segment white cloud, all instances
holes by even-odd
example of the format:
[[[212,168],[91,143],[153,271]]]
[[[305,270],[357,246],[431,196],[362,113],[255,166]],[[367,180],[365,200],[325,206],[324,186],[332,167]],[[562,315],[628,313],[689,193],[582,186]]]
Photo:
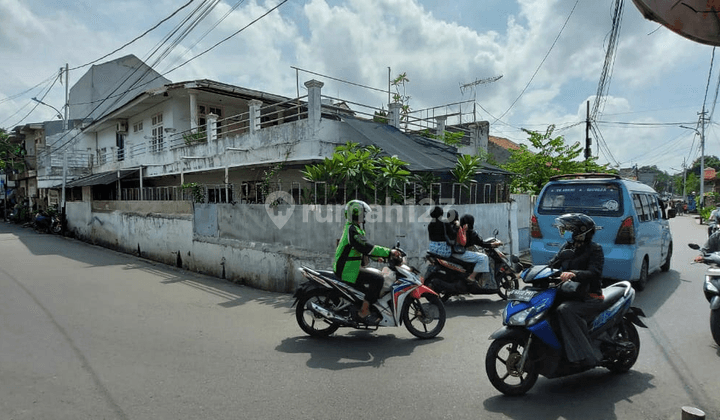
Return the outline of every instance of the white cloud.
[[[420,109],[473,98],[471,91],[461,95],[460,84],[503,74],[499,81],[475,87],[480,116],[492,122],[491,134],[523,142],[527,136],[517,129],[524,126],[541,131],[551,123],[561,127],[584,121],[585,100],[596,94],[611,22],[612,4],[605,2],[579,2],[554,46],[555,40],[575,3],[557,0],[473,1],[442,2],[435,0],[308,0],[289,2],[218,47],[166,76],[173,81],[206,78],[294,97],[296,84],[294,66],[380,89],[387,88],[388,66],[393,76],[406,71],[411,82],[406,85],[412,108]],[[151,3],[128,0],[107,3],[100,7],[88,1],[59,6],[48,0],[0,0],[0,54],[5,58],[0,73],[0,122],[24,106],[25,110],[0,126],[6,126],[27,113],[29,98],[41,94],[40,88],[11,100],[2,98],[17,94],[54,75],[66,62],[72,67],[92,61],[142,33],[182,4],[168,0]],[[617,52],[602,119],[646,120],[654,122],[694,121],[704,99],[711,48],[685,39],[644,19],[629,2],[625,8]],[[163,72],[215,45],[278,4],[278,0],[247,0],[201,41],[197,39],[237,2],[224,0],[156,69]],[[682,129],[599,126],[613,155],[625,165],[634,159],[643,167],[643,156],[651,146],[680,136]],[[386,106],[387,95],[301,72],[300,86],[311,77],[325,81],[324,93],[377,107]],[[131,53],[143,59],[160,44],[160,39],[192,10],[188,8],[156,30],[107,60]],[[59,108],[64,100],[64,88],[56,83],[46,100]],[[41,106],[26,120],[49,119],[54,112]],[[573,138],[584,138],[584,126],[565,131]],[[71,85],[88,68],[70,72]],[[673,149],[673,159],[686,154]],[[649,155],[648,162],[665,162]],[[501,123],[494,119],[507,111]],[[627,137],[639,139],[628,145]]]

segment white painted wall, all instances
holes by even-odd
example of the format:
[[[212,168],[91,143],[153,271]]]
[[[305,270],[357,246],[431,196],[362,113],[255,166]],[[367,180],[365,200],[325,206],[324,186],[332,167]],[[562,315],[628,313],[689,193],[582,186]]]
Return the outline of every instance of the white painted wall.
[[[108,202],[68,202],[68,227],[75,237],[85,241],[182,268],[215,276],[269,291],[292,292],[303,280],[296,269],[302,265],[329,269],[344,224],[341,206],[297,206],[290,212],[289,208],[269,209],[262,205],[198,204],[192,211],[189,202]],[[369,240],[377,245],[393,246],[397,240],[408,254],[410,264],[424,270],[423,257],[428,244],[427,231],[429,206],[376,206],[367,221],[366,230]],[[528,231],[530,209],[525,207],[531,201],[515,195],[515,203],[451,206],[461,214],[469,213],[475,215],[477,231],[484,237],[491,236],[494,229],[499,229],[498,237],[506,243],[505,251],[517,254],[528,249],[530,243],[518,243],[519,232]],[[288,216],[284,224],[279,216],[284,214]]]

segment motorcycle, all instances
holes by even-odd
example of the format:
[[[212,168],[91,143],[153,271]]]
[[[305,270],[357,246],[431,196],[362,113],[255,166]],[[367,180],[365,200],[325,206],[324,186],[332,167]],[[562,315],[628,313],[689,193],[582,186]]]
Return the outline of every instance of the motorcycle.
[[[50,233],[51,229],[51,225],[52,221],[50,216],[44,211],[39,211],[34,215],[32,222],[32,227],[38,232],[46,233]]]
[[[709,237],[720,229],[720,224],[716,223],[711,223],[708,227],[708,237]]]
[[[491,294],[498,294],[503,300],[507,299],[508,292],[519,287],[518,275],[523,267],[518,257],[514,255],[510,258],[498,249],[504,244],[496,237],[499,231],[495,230],[493,237],[484,239],[480,249],[489,257],[490,269],[494,281],[491,287],[482,288],[477,282],[468,283],[467,278],[472,271],[474,265],[451,257],[445,257],[429,252],[424,256],[428,263],[424,278],[427,285],[441,296],[442,301],[447,301],[451,296],[470,294],[474,295]]]
[[[598,366],[588,366],[569,362],[564,352],[556,316],[553,310],[563,301],[558,282],[561,270],[545,265],[538,265],[525,269],[520,276],[529,286],[509,292],[508,303],[503,311],[503,326],[489,337],[493,341],[487,351],[485,362],[487,376],[494,387],[505,395],[522,395],[531,389],[540,375],[550,378],[562,377],[582,372],[600,366],[605,367],[613,372],[627,372],[635,363],[639,355],[640,341],[636,326],[648,328],[639,318],[645,316],[641,309],[632,306],[635,292],[630,282],[622,281],[603,288],[604,299],[601,312],[588,324],[591,343],[602,353],[602,359]],[[561,252],[560,259],[572,258],[572,250]]]
[[[712,252],[714,253],[704,254],[702,262],[709,266],[705,276],[703,287],[703,291],[706,298],[710,304],[710,327],[713,339],[720,347],[720,252]],[[690,243],[689,247],[696,250],[701,249],[698,244]]]
[[[438,335],[443,328],[446,320],[446,314],[444,306],[438,295],[424,284],[418,270],[406,264],[405,254],[397,245],[400,257],[392,257],[388,259],[388,266],[383,269],[385,283],[378,300],[371,306],[371,310],[379,314],[381,319],[378,325],[367,325],[354,316],[362,305],[364,293],[337,278],[331,270],[317,270],[304,266],[300,267],[300,273],[308,280],[299,287],[295,293],[296,320],[301,329],[309,335],[315,337],[327,337],[342,327],[358,329],[375,330],[379,327],[395,327],[404,325],[411,334],[419,338],[432,338]]]

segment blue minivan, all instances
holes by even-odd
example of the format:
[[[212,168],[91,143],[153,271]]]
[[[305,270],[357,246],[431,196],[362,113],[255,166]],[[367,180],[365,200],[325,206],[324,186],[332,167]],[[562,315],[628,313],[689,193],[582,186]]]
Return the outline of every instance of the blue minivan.
[[[637,290],[643,290],[647,283],[649,275],[659,270],[669,271],[673,245],[668,219],[675,216],[675,210],[666,208],[656,191],[648,185],[612,174],[569,174],[552,177],[540,192],[534,207],[531,223],[531,240],[530,247],[533,264],[544,264],[557,253],[564,242],[553,224],[556,217],[566,213],[583,213],[591,217],[601,229],[596,232],[593,239],[602,246],[605,258],[603,273],[604,280],[611,282],[623,280],[631,281]]]

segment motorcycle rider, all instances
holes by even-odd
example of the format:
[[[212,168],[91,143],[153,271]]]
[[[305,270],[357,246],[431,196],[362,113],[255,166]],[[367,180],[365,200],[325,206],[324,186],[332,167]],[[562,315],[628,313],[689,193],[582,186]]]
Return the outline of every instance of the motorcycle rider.
[[[695,262],[703,262],[703,254],[707,254],[720,251],[720,230],[716,231],[716,232],[709,236],[702,248],[700,249],[701,255],[696,256],[694,259]]]
[[[365,298],[360,309],[357,314],[359,320],[369,325],[377,325],[381,319],[375,314],[370,312],[370,305],[377,301],[385,279],[377,270],[373,270],[363,267],[363,258],[367,256],[377,258],[394,257],[399,255],[398,251],[388,248],[374,245],[367,241],[364,230],[365,216],[371,212],[369,205],[360,200],[351,200],[346,204],[344,212],[346,220],[342,236],[337,246],[333,268],[335,275],[339,278],[364,292]]]
[[[720,202],[716,203],[716,207],[711,213],[708,219],[708,236],[711,236],[713,232],[714,227],[719,224],[720,224]]]
[[[600,362],[602,357],[599,351],[594,349],[589,339],[588,322],[594,318],[602,309],[602,303],[603,299],[601,278],[604,261],[603,247],[591,239],[598,228],[592,218],[582,213],[569,213],[556,218],[554,224],[567,241],[558,253],[549,263],[550,266],[558,260],[562,251],[569,249],[574,251],[572,258],[561,260],[561,282],[572,280],[581,283],[581,290],[576,300],[568,300],[560,304],[557,309],[557,313],[564,346],[567,358],[571,362],[589,366],[595,366]]]

